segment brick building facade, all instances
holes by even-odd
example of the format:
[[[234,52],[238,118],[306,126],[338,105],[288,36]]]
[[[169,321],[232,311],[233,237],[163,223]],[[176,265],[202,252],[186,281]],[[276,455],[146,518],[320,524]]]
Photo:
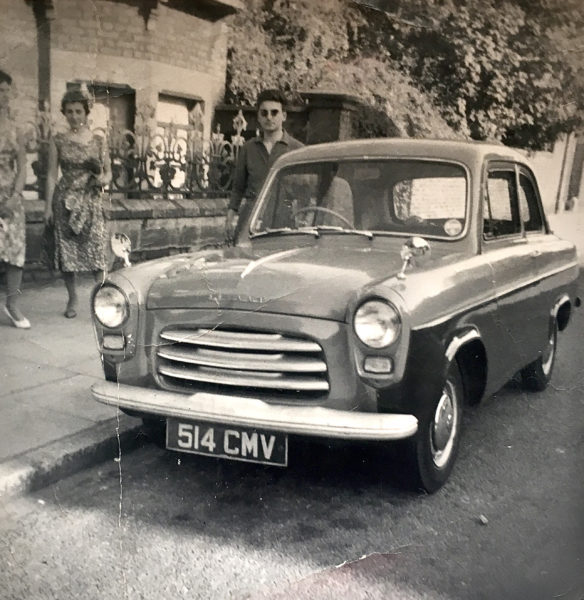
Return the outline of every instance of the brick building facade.
[[[144,117],[155,133],[171,123],[187,127],[194,108],[201,115],[204,134],[209,136],[215,106],[224,97],[228,30],[223,18],[244,7],[241,0],[0,0],[0,68],[12,76],[15,96],[12,103],[17,119],[22,125],[38,121],[38,108],[49,107],[51,120],[57,130],[67,126],[60,112],[60,100],[66,90],[81,86],[89,91],[95,100],[89,119],[92,129],[113,125],[116,129],[133,131],[139,117]],[[156,191],[150,199],[129,199],[122,193],[111,194],[105,207],[110,231],[127,231],[138,257],[153,256],[215,239],[222,230],[226,201],[223,197],[198,202],[163,199]],[[44,210],[43,179],[38,179],[34,164],[42,164],[43,144],[30,154],[27,178],[27,261],[34,263],[39,259]]]
[[[96,97],[96,114],[92,115],[95,127],[105,119],[113,117],[132,127],[135,111],[146,105],[153,107],[162,119],[171,117],[180,123],[197,102],[204,110],[206,128],[210,127],[213,106],[223,98],[226,67],[227,30],[222,18],[242,7],[241,0],[60,0],[0,0],[2,15],[0,30],[0,67],[13,75],[17,97],[14,103],[21,118],[32,119],[40,102],[49,101],[56,123],[64,123],[58,112],[60,99],[67,88],[84,83]]]

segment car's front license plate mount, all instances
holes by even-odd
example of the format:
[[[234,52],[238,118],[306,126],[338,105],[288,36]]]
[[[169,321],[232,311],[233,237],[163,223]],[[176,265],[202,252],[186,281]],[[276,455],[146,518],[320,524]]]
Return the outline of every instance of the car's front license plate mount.
[[[166,449],[182,452],[211,456],[228,459],[286,467],[288,462],[288,437],[286,433],[246,427],[234,426],[209,422],[178,419],[168,417],[166,431]]]

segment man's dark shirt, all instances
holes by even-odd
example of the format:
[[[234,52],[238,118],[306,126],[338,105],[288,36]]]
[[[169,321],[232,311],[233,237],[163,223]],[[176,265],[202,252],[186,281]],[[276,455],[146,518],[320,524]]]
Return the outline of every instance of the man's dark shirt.
[[[283,131],[283,136],[273,146],[269,155],[260,135],[246,142],[240,149],[235,170],[229,209],[238,210],[243,198],[255,199],[258,194],[273,163],[282,155],[289,151],[302,147],[302,143]]]

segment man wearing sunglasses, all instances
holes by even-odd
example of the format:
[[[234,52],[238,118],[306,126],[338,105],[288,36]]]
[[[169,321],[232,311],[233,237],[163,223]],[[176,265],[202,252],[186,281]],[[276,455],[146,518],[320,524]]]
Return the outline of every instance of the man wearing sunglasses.
[[[304,145],[291,136],[282,128],[286,118],[286,99],[282,92],[274,88],[261,91],[257,98],[257,118],[260,134],[256,137],[246,142],[240,149],[234,175],[231,197],[226,220],[226,240],[231,243],[235,238],[239,227],[246,219],[250,211],[270,168],[277,158],[291,150],[299,148]]]

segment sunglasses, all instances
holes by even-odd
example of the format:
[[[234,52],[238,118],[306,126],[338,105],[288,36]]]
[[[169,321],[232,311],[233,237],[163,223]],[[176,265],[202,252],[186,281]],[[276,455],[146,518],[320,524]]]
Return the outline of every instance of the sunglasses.
[[[259,111],[261,117],[269,117],[267,116],[275,117],[280,113],[280,109],[274,109],[266,110],[268,109],[263,109]]]

